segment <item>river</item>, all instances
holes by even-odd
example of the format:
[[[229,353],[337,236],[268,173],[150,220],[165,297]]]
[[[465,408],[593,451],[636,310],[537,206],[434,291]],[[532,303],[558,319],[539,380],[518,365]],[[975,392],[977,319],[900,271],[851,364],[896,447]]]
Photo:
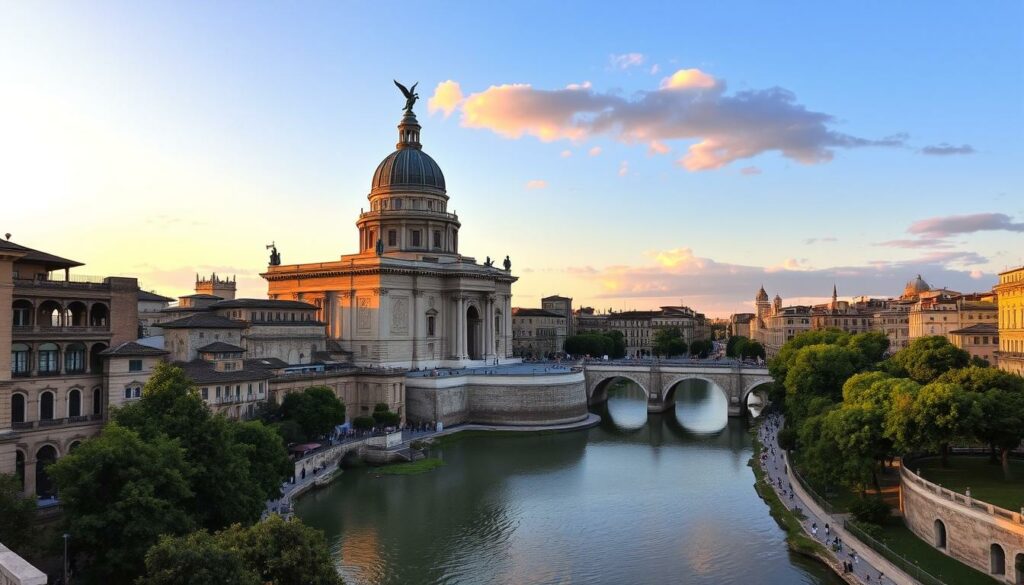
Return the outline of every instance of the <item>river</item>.
[[[380,476],[371,469],[349,470],[327,488],[305,495],[295,507],[303,521],[325,531],[333,557],[348,585],[589,584],[836,584],[843,583],[823,565],[787,551],[784,536],[753,489],[754,475],[747,465],[753,447],[746,420],[727,418],[725,395],[701,381],[690,381],[677,391],[676,412],[648,416],[642,389],[625,381],[609,392],[609,402],[596,410],[604,419],[600,426],[582,431],[545,435],[465,437],[432,449],[430,455],[446,461],[442,468],[416,476]]]

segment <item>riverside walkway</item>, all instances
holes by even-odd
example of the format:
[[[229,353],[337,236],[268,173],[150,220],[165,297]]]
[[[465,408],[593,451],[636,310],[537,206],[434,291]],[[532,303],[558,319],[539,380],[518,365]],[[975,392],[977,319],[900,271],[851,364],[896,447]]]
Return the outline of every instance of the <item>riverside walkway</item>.
[[[760,463],[766,474],[767,483],[776,491],[781,502],[790,510],[799,509],[804,515],[801,525],[806,533],[824,546],[830,556],[840,564],[844,562],[853,562],[853,572],[844,575],[848,582],[878,585],[920,585],[917,581],[849,533],[843,527],[844,516],[831,515],[822,510],[806,492],[793,475],[783,450],[778,446],[777,435],[785,421],[782,416],[773,413],[759,428],[759,438],[763,446],[762,453],[767,455]],[[839,552],[832,551],[831,542],[837,535],[843,544]],[[813,532],[812,525],[817,525],[817,535]],[[831,528],[826,534],[825,524]]]

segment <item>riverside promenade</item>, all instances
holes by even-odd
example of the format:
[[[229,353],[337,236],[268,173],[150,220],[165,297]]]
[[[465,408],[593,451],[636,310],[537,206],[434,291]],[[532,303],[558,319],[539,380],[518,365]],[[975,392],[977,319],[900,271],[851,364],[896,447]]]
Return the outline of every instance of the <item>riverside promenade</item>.
[[[781,502],[790,510],[799,509],[804,515],[801,525],[807,535],[821,543],[832,558],[841,566],[842,562],[853,562],[853,572],[842,575],[848,582],[878,585],[920,585],[917,581],[849,533],[843,528],[844,516],[827,514],[807,493],[793,475],[783,450],[778,446],[777,435],[784,423],[784,416],[773,414],[768,417],[759,429],[759,438],[763,446],[762,453],[767,455],[761,462],[768,483],[777,493]],[[830,542],[838,536],[843,544],[841,552],[833,551]],[[826,535],[825,527],[827,523],[830,529]],[[818,527],[814,535],[813,525]]]
[[[466,431],[534,432],[567,432],[590,428],[599,424],[602,417],[590,412],[586,419],[572,423],[556,425],[517,426],[507,425],[465,424],[445,428],[440,431],[419,431],[403,430],[402,442],[387,450],[389,451],[400,451],[409,449],[412,442],[434,439]],[[264,517],[275,512],[287,517],[291,514],[293,500],[314,486],[317,479],[327,474],[339,472],[339,460],[331,463],[316,473],[309,473],[304,477],[295,477],[295,483],[287,482],[282,485],[282,495],[280,499],[268,501]],[[337,443],[351,446],[364,442],[371,437],[361,437]],[[295,463],[301,465],[301,459]]]

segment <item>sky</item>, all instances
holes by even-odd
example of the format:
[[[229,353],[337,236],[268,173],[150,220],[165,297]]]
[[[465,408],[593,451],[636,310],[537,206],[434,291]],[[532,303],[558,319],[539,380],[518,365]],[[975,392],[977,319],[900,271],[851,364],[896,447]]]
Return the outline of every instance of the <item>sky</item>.
[[[989,290],[999,272],[1024,262],[1024,5],[1018,2],[941,3],[587,2],[373,2],[8,2],[0,4],[0,229],[13,241],[86,263],[81,274],[138,276],[142,288],[171,296],[190,293],[196,273],[237,275],[240,296],[265,297],[266,245],[275,241],[285,264],[334,260],[357,250],[356,218],[366,199],[375,165],[393,150],[404,99],[391,82],[418,83],[421,142],[445,172],[450,206],[461,218],[460,252],[478,259],[511,257],[516,276],[514,306],[538,306],[543,295],[571,295],[575,305],[618,310],[685,304],[714,317],[750,310],[759,286],[791,303],[823,301],[837,285],[840,297],[896,295],[919,272],[932,285],[963,291]]]

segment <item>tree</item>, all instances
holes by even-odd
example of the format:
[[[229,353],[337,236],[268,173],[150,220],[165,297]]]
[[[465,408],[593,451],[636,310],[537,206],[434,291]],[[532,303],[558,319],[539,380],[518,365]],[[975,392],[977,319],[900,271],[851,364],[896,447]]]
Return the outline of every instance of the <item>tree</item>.
[[[211,535],[205,531],[198,531],[185,536],[162,538],[146,555],[146,574],[138,583],[147,585],[258,585],[264,583],[279,585],[344,585],[332,563],[322,532],[307,526],[298,520],[285,521],[279,515],[272,515],[265,521],[251,526],[233,525],[223,531]]]
[[[141,399],[115,412],[113,419],[123,426],[135,430],[147,442],[163,436],[179,441],[191,469],[188,478],[194,497],[190,507],[191,514],[202,527],[215,530],[237,522],[251,522],[257,520],[264,509],[267,490],[264,480],[250,473],[249,450],[236,441],[231,427],[237,423],[211,413],[198,394],[194,386],[180,368],[167,364],[159,364],[146,385]]]
[[[259,575],[247,566],[240,551],[226,546],[221,540],[204,531],[198,531],[182,537],[165,536],[145,554],[145,576],[137,581],[141,585],[260,585]]]
[[[740,357],[740,354],[736,350],[737,345],[749,339],[745,336],[733,335],[728,338],[726,345],[726,357]]]
[[[896,448],[903,452],[922,451],[940,452],[942,459],[942,466],[948,466],[948,444],[954,440],[970,437],[969,430],[980,415],[975,393],[965,391],[960,385],[946,382],[934,382],[923,386],[912,395],[912,401],[908,402],[904,399],[912,392],[902,389],[894,395],[893,406],[886,420],[886,432],[894,441]]]
[[[706,340],[694,340],[690,345],[690,351],[691,355],[701,358],[706,358],[713,349],[714,346],[712,341]]]
[[[860,362],[859,369],[867,369],[873,367],[880,362],[884,360],[890,344],[887,334],[880,332],[864,332],[850,336],[847,340],[846,346],[858,353]]]
[[[763,360],[767,356],[763,346],[760,342],[753,340],[744,340],[737,344],[736,351],[738,351],[738,357],[745,359],[755,359],[759,358]]]
[[[653,352],[659,356],[670,357],[684,355],[687,350],[687,345],[683,337],[682,332],[679,327],[668,327],[656,330],[653,340]]]
[[[400,422],[400,415],[390,411],[389,405],[385,403],[378,403],[375,406],[372,416],[376,424],[382,426],[397,426]]]
[[[22,482],[19,477],[9,474],[0,474],[0,516],[3,520],[0,524],[0,542],[22,555],[32,544],[37,504],[34,499],[22,496]]]
[[[145,553],[164,534],[182,534],[192,529],[195,523],[189,514],[193,496],[188,480],[189,466],[178,443],[161,435],[145,441],[134,431],[113,422],[106,426],[98,437],[85,441],[75,450],[52,465],[48,470],[60,490],[66,528],[75,538],[77,550],[90,557],[89,570],[97,582],[118,584],[131,582],[143,569]]]
[[[281,416],[286,420],[295,420],[303,430],[306,440],[315,440],[330,434],[336,426],[345,422],[345,406],[336,396],[331,389],[325,386],[314,386],[301,391],[287,394],[282,402],[280,409]]]
[[[286,521],[277,515],[272,515],[265,521],[250,527],[232,526],[219,536],[225,545],[241,553],[246,565],[258,574],[261,582],[277,585],[342,585],[342,581],[334,567],[322,532],[308,526],[297,520]]]
[[[908,377],[922,384],[926,384],[935,380],[944,373],[948,371],[968,366],[971,356],[965,351],[954,346],[943,336],[931,336],[916,339],[907,347],[894,354],[888,361],[888,369],[895,375],[902,377]]]
[[[566,353],[574,355],[588,355],[592,357],[600,357],[604,355],[611,355],[613,350],[614,345],[611,338],[601,334],[595,333],[584,333],[576,335],[570,336],[566,338],[564,346]]]
[[[626,356],[626,344],[624,334],[620,331],[608,331],[601,334],[611,340],[611,352],[608,354],[611,359],[620,359]]]
[[[787,412],[797,419],[804,415],[807,399],[818,396],[823,397],[833,402],[838,402],[842,397],[843,383],[856,372],[859,361],[857,353],[845,347],[836,345],[810,345],[797,350],[791,367],[787,368],[787,375],[784,382],[787,393],[786,398]]]
[[[773,378],[778,381],[783,381],[787,378],[788,370],[795,361],[797,354],[802,348],[813,345],[836,345],[848,338],[849,334],[836,329],[808,331],[797,335],[782,346],[778,352],[768,363],[769,371]]]
[[[294,467],[280,435],[271,428],[258,421],[237,422],[230,426],[234,439],[248,460],[250,477],[262,488],[265,499],[276,499],[280,496],[281,482],[293,473]]]
[[[967,392],[972,394],[977,403],[976,417],[964,422],[969,427],[968,432],[978,440],[987,443],[992,447],[993,457],[998,449],[1005,479],[1010,479],[1009,454],[1024,438],[1024,378],[1002,370],[986,367],[973,366],[949,371],[938,377],[938,382],[957,384]]]

